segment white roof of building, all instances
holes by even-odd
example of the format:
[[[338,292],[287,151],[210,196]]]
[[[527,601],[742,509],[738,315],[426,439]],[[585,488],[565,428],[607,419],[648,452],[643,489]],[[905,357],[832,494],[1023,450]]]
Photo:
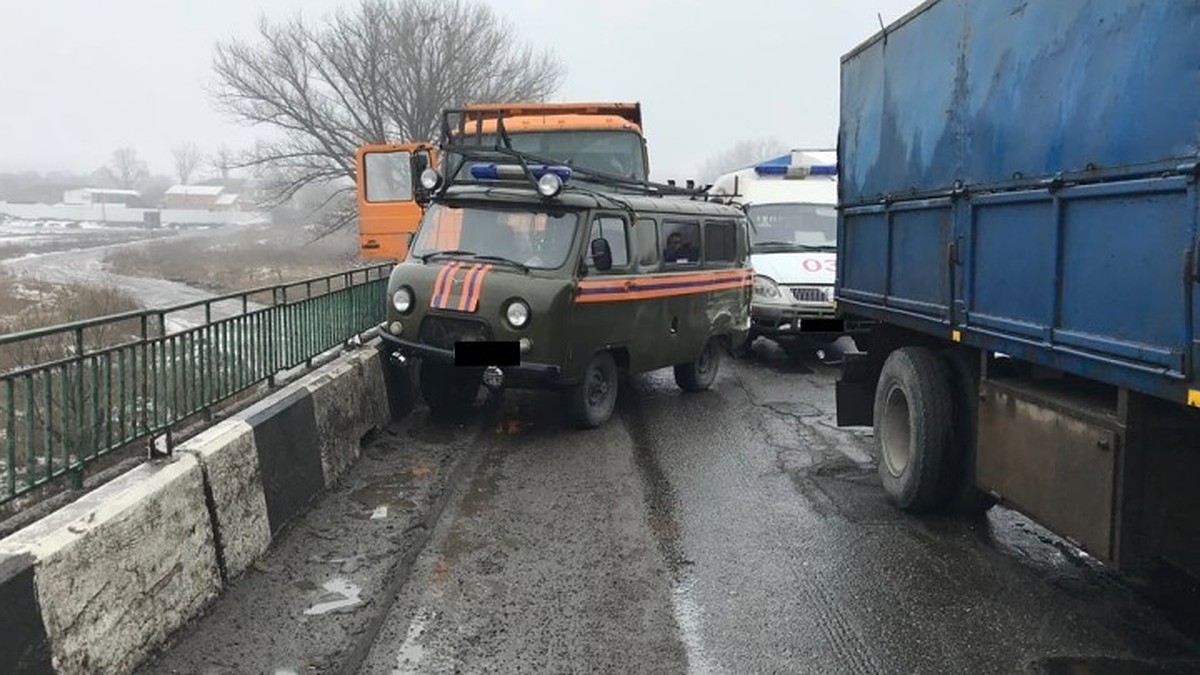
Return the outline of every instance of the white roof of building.
[[[121,195],[136,196],[140,195],[139,191],[128,189],[93,188],[83,188],[82,191],[87,193],[96,194],[104,194]],[[70,190],[69,192],[74,192],[74,190]]]
[[[174,185],[166,191],[166,195],[193,196],[216,196],[221,194],[224,190],[224,186],[190,185]]]
[[[239,195],[235,193],[223,193],[216,200],[216,205],[225,206],[231,205],[236,202],[239,197]]]

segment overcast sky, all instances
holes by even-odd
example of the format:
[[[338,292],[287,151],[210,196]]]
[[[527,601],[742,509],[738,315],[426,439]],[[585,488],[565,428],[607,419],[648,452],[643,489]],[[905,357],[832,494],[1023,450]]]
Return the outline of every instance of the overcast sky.
[[[920,0],[737,0],[724,2],[672,0],[485,0],[517,25],[524,40],[553,49],[568,70],[557,100],[634,100],[641,101],[655,179],[692,177],[704,159],[742,139],[772,136],[791,146],[834,146],[837,126],[839,56],[879,30],[879,17],[887,24],[920,4]],[[171,173],[170,147],[190,139],[206,151],[225,143],[235,148],[250,143],[257,133],[215,113],[205,89],[212,81],[211,61],[216,41],[253,34],[259,14],[281,18],[297,11],[316,17],[351,0],[0,0],[0,170],[92,170],[107,163],[113,149],[126,144],[137,149],[155,172]]]

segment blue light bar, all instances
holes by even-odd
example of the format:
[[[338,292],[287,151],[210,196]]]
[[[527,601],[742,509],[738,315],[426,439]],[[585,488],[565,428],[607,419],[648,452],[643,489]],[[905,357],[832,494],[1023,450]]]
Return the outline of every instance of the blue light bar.
[[[495,164],[473,164],[470,169],[470,173],[473,178],[477,180],[499,180],[499,173]]]
[[[556,174],[562,181],[566,182],[571,178],[572,174],[571,168],[566,166],[544,165],[531,165],[530,170],[534,177],[538,179],[547,174],[552,173]]]
[[[810,175],[818,175],[837,176],[837,167],[836,163],[831,165],[815,165],[809,168]]]
[[[755,172],[760,175],[785,175],[788,168],[786,165],[781,165],[767,164],[765,165],[759,165],[755,167]]]
[[[476,180],[520,179],[524,176],[524,172],[519,166],[507,165],[500,166],[495,163],[475,163],[470,168],[470,175]],[[572,175],[572,171],[568,166],[546,165],[532,165],[528,167],[536,180],[547,174],[554,173],[564,182],[568,181]]]

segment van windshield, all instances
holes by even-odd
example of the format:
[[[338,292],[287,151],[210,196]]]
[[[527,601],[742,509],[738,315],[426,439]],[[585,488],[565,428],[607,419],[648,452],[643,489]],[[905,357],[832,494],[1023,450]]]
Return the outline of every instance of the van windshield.
[[[836,250],[836,209],[831,205],[796,203],[774,203],[747,206],[747,216],[751,223],[751,252],[764,252],[814,250]]]
[[[643,148],[640,135],[629,131],[586,130],[566,130],[562,131],[508,131],[513,150],[558,161],[568,165],[640,180],[646,180]],[[493,147],[497,141],[495,135],[486,134],[477,142],[475,135],[468,135],[464,142],[472,144],[478,143]]]
[[[462,207],[434,204],[425,212],[410,251],[410,258],[431,258],[439,254],[534,269],[557,269],[565,263],[574,243],[578,215],[572,212]]]

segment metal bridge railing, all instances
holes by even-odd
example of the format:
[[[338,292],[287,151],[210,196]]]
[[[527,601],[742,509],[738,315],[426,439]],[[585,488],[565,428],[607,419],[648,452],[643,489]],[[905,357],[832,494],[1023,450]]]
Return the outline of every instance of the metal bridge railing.
[[[211,417],[212,409],[280,373],[311,362],[313,358],[373,328],[384,320],[389,263],[281,285],[260,288],[162,309],[143,310],[0,336],[0,507],[47,484],[69,476],[76,488],[81,487],[86,469],[110,453],[158,435],[195,416]]]

